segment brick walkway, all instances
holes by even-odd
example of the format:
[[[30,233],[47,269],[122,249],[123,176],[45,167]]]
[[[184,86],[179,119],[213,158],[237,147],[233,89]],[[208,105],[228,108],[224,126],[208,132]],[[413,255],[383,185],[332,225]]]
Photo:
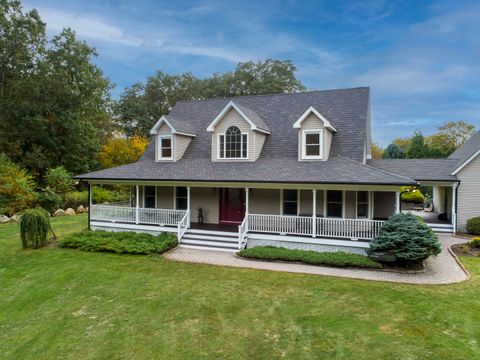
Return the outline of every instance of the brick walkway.
[[[426,262],[426,271],[421,273],[403,273],[374,270],[350,269],[346,269],[298,264],[293,264],[273,262],[268,262],[249,260],[236,257],[233,252],[226,252],[210,250],[202,250],[179,247],[172,251],[164,255],[166,259],[178,261],[213,265],[287,272],[334,276],[359,279],[404,283],[421,284],[445,284],[461,282],[468,279],[468,276],[450,253],[447,248],[453,244],[466,242],[466,240],[443,234],[439,234],[439,238],[442,245],[442,253],[438,256],[429,258]]]

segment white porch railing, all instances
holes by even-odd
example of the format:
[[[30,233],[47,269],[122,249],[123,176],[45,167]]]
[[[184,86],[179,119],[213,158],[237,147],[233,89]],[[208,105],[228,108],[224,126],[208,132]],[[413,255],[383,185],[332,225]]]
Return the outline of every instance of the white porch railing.
[[[365,240],[371,240],[376,237],[384,221],[361,219],[339,219],[298,216],[266,215],[260,214],[249,214],[246,228],[243,229],[245,236],[248,232],[271,233],[275,233],[283,235],[296,235],[320,237],[345,238],[356,240],[360,239]],[[239,236],[239,242],[241,241]]]
[[[238,226],[238,232],[239,236],[238,245],[238,249],[241,250],[245,247],[246,243],[246,239],[248,228],[248,227],[249,215],[245,216],[243,221],[241,225]]]
[[[128,207],[105,205],[92,205],[90,209],[90,219],[94,220],[116,222],[151,224],[163,226],[176,226],[180,223],[187,213],[186,210],[154,209],[156,208],[138,208],[138,218],[136,212],[137,208],[133,207]]]
[[[186,231],[187,231],[190,224],[190,212],[188,211],[187,210],[185,214],[177,226],[177,232],[178,242],[181,243],[181,240]]]

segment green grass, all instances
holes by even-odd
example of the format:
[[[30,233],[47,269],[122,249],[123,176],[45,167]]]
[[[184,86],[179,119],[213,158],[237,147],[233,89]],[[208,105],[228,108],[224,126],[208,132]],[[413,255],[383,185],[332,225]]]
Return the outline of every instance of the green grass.
[[[135,254],[139,255],[160,254],[173,248],[177,245],[177,239],[175,235],[171,233],[163,233],[156,236],[148,234],[125,232],[89,231],[85,231],[69,234],[59,239],[59,247],[72,248],[86,251],[101,252],[111,252],[121,254]]]
[[[480,359],[480,258],[461,258],[472,273],[471,281],[447,286],[422,286],[382,283],[329,277],[211,266],[167,261],[160,256],[140,256],[90,252],[52,247],[36,250],[21,250],[17,224],[0,225],[0,359],[149,359],[153,358],[192,359],[271,359],[277,358],[298,359]],[[86,216],[53,218],[53,225],[59,237],[82,230],[86,223]]]
[[[343,252],[320,252],[300,250],[294,250],[283,248],[267,246],[259,246],[242,250],[237,254],[243,257],[273,261],[277,260],[295,262],[300,262],[313,265],[326,265],[338,267],[380,268],[382,268],[381,264],[372,260],[365,256]]]

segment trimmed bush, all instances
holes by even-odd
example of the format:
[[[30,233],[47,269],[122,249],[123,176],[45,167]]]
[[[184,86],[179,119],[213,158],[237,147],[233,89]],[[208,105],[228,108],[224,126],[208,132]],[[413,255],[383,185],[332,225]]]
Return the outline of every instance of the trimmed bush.
[[[176,246],[177,244],[177,239],[175,235],[170,233],[163,233],[157,236],[148,234],[128,232],[87,231],[83,231],[69,235],[60,239],[59,242],[59,247],[79,249],[84,251],[99,252],[111,252],[121,254],[136,254],[141,255],[156,254],[160,254]]]
[[[44,246],[47,240],[47,236],[50,229],[50,220],[48,212],[41,208],[40,208],[26,210],[22,215],[20,225],[20,234],[23,248],[39,248]]]
[[[480,248],[480,237],[476,237],[472,239],[469,243],[469,245],[473,247]]]
[[[407,203],[423,204],[425,202],[425,198],[423,194],[419,191],[418,190],[414,191],[401,193],[401,200]]]
[[[275,260],[294,262],[300,262],[313,265],[326,265],[338,267],[349,267],[372,268],[382,268],[381,264],[372,260],[365,256],[343,252],[322,252],[299,250],[295,250],[278,247],[266,246],[261,246],[242,250],[237,254],[243,257],[250,258],[274,261]]]
[[[466,228],[469,233],[472,234],[476,235],[480,235],[480,217],[474,217],[467,220]]]
[[[370,244],[369,255],[373,258],[380,258],[380,256],[391,257],[395,258],[397,263],[404,265],[421,261],[432,255],[438,255],[441,251],[441,247],[436,235],[425,223],[421,222],[412,214],[395,214],[387,220],[380,230],[379,234]]]

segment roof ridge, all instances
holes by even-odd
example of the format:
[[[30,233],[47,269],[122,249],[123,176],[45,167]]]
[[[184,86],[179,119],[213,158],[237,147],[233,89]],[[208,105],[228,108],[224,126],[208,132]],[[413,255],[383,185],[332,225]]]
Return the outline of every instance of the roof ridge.
[[[251,98],[264,97],[283,96],[303,94],[307,94],[324,92],[345,91],[349,90],[366,89],[370,89],[370,86],[364,86],[362,87],[343,88],[333,89],[313,90],[296,92],[280,93],[261,94],[257,95],[241,95],[225,97],[219,97],[203,99],[182,100],[178,100],[177,103],[194,102],[201,102],[217,100],[229,100],[241,98]]]

